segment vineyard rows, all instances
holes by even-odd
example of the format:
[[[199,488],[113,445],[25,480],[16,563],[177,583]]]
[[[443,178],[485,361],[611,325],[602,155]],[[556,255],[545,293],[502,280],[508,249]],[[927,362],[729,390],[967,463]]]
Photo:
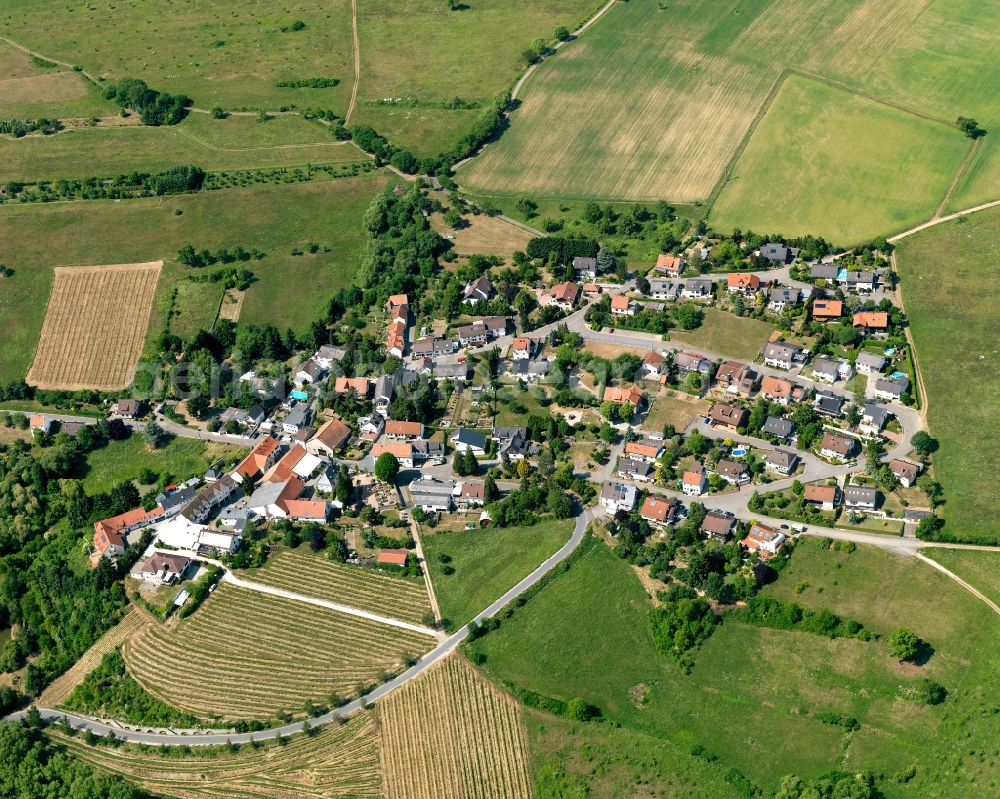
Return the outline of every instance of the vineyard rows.
[[[329,725],[312,737],[297,736],[283,746],[271,745],[257,751],[246,747],[234,754],[164,756],[154,750],[144,752],[132,745],[116,749],[86,746],[78,737],[70,738],[60,734],[59,739],[70,753],[98,768],[137,783],[149,791],[182,799],[227,799],[243,797],[258,799],[333,799],[340,797],[381,797],[381,779],[373,718],[363,713],[343,725]]]
[[[333,692],[343,697],[354,694],[359,683],[375,683],[383,673],[399,670],[406,656],[418,657],[430,648],[432,638],[360,618],[340,614],[312,605],[223,585],[196,614],[172,630],[150,625],[122,649],[130,672],[148,691],[176,707],[204,717],[264,719],[283,711],[301,714],[306,700],[324,704]]]
[[[335,563],[316,556],[286,551],[278,554],[263,568],[249,574],[247,580],[354,607],[416,624],[424,624],[424,616],[430,611],[427,593],[423,582],[371,571],[360,567]]]
[[[149,621],[143,614],[132,608],[119,622],[90,647],[76,663],[48,686],[38,699],[38,704],[43,707],[56,708],[64,702],[72,692],[100,663],[104,655],[113,650],[139,632]]]
[[[416,680],[406,684],[379,704],[380,746],[387,799],[504,799],[508,797],[530,797],[534,794],[529,774],[526,739],[520,708],[516,701],[485,679],[464,659],[452,656]]]
[[[28,382],[41,388],[74,390],[87,389],[114,391],[126,387],[131,381],[135,365],[142,352],[161,264],[157,263],[114,266],[58,268],[54,270],[54,282],[34,360],[28,375]]]

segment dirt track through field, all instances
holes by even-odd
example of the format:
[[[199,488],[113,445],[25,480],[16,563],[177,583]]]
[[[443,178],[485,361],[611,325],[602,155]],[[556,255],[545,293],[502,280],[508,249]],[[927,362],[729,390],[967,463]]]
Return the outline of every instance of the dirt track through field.
[[[117,391],[131,383],[136,364],[142,352],[162,261],[148,263],[105,266],[59,267],[54,270],[53,286],[34,359],[26,381],[42,389]]]

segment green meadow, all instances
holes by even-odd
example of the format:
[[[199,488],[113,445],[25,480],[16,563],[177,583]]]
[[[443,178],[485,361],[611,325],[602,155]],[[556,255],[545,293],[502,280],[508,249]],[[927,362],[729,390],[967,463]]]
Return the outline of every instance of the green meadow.
[[[997,537],[996,498],[1000,489],[1000,479],[994,470],[984,466],[1000,446],[996,389],[1000,375],[1000,353],[997,348],[997,284],[1000,279],[1000,208],[993,208],[929,228],[900,241],[895,254],[903,299],[916,347],[919,368],[927,391],[927,419],[931,435],[941,443],[933,458],[936,478],[944,487],[946,530],[956,537],[972,540],[982,536]]]

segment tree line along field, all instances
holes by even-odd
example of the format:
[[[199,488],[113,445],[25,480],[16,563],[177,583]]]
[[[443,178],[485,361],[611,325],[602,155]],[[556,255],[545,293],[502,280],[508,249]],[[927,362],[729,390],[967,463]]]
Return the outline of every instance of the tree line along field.
[[[951,123],[959,115],[974,116],[987,128],[1000,120],[1000,59],[995,58],[997,18],[969,0],[841,0],[786,0],[730,1],[722,5],[683,0],[672,3],[637,2],[617,4],[597,24],[542,65],[526,82],[508,132],[460,171],[460,181],[469,190],[486,194],[520,194],[572,198],[703,200],[710,195],[788,67],[816,74]],[[893,161],[897,175],[905,174],[907,161],[927,143],[911,142]],[[772,165],[783,157],[783,151],[761,135],[760,158]],[[863,199],[881,202],[883,185],[875,185]],[[823,194],[823,181],[836,175],[821,169],[814,189]],[[926,125],[916,125],[911,137],[928,136]],[[946,169],[948,159],[934,155],[935,169]],[[825,141],[812,145],[820,159]],[[992,148],[984,147],[983,158],[993,159]],[[991,170],[973,165],[983,175]]]
[[[71,129],[50,136],[32,135],[17,139],[0,136],[0,181],[29,182],[116,176],[133,172],[157,173],[182,164],[195,164],[208,171],[237,171],[323,164],[360,163],[370,159],[350,142],[335,142],[328,128],[294,115],[276,116],[265,122],[258,122],[256,117],[232,116],[222,120],[212,119],[208,114],[191,114],[178,125],[154,127],[136,125]]]
[[[386,799],[504,799],[510,797],[529,799],[534,795],[521,707],[518,702],[484,677],[462,657],[452,656],[391,694],[376,707],[380,732],[379,747],[384,776],[384,795]]]
[[[924,796],[957,797],[988,793],[997,776],[999,750],[990,732],[1000,691],[990,676],[1000,663],[1000,651],[995,636],[982,634],[996,626],[996,613],[929,565],[865,547],[850,553],[826,550],[819,539],[801,541],[789,567],[764,593],[855,620],[885,637],[902,624],[931,645],[933,653],[923,666],[900,665],[889,653],[884,639],[870,642],[758,627],[727,619],[695,654],[693,671],[686,675],[654,646],[648,624],[649,601],[633,571],[596,540],[577,561],[477,644],[490,675],[518,687],[563,700],[579,695],[630,731],[663,739],[683,752],[701,746],[728,768],[733,766],[764,791],[773,791],[786,773],[811,778],[838,768],[851,772],[870,770],[885,776],[878,786],[889,799]],[[924,677],[946,686],[950,696],[941,706],[926,705],[918,696]],[[813,717],[818,713],[835,713],[858,719],[861,728],[851,733]],[[594,756],[589,762],[567,761],[585,784],[598,781]],[[985,741],[970,754],[968,741]]]
[[[996,387],[1000,378],[1000,359],[996,344],[998,285],[1000,278],[1000,209],[993,208],[938,225],[900,240],[895,253],[895,262],[926,393],[926,412],[930,434],[939,441],[939,448],[933,455],[936,479],[943,485],[945,502],[942,510],[946,532],[961,539],[996,538],[996,498],[1000,489],[1000,479],[993,469],[983,467],[1000,447],[1000,426],[997,422]]]
[[[34,359],[27,378],[29,383],[44,389],[117,391],[130,384],[146,338],[151,309],[162,262],[92,267],[59,267],[55,269],[54,281]]]
[[[296,551],[284,550],[271,558],[263,568],[246,571],[242,576],[250,581],[349,606],[416,624],[426,624],[426,616],[430,611],[428,594],[422,580],[380,573],[359,567],[329,561],[319,556]]]
[[[890,231],[900,231],[927,218],[942,200],[969,147],[969,140],[951,126],[912,114],[812,79],[793,74],[788,76],[731,172],[708,218],[714,229],[780,230],[787,235],[819,235],[843,245],[862,243]]]
[[[259,248],[266,257],[249,265],[257,280],[249,289],[240,314],[241,321],[302,329],[323,314],[328,297],[354,279],[365,244],[360,220],[371,197],[390,182],[386,175],[375,173],[355,178],[224,190],[122,202],[98,201],[0,206],[0,262],[14,269],[14,276],[1,278],[0,315],[6,322],[6,335],[0,343],[0,382],[26,376],[40,333],[53,278],[53,267],[67,263],[92,264],[135,262],[165,259],[149,325],[151,334],[159,335],[174,285],[190,276],[207,270],[190,270],[175,261],[177,251],[186,244],[214,251],[220,247]],[[305,247],[311,241],[326,247],[315,254],[291,255],[292,249]]]
[[[376,727],[373,714],[364,712],[354,716],[344,725],[330,724],[312,736],[298,735],[283,745],[269,744],[260,751],[247,747],[236,753],[217,752],[188,754],[181,756],[165,754],[152,747],[145,748],[130,744],[116,748],[86,745],[80,738],[55,732],[51,735],[69,754],[104,771],[121,777],[159,795],[187,799],[230,799],[236,797],[263,799],[287,799],[292,796],[307,799],[357,799],[383,796]]]
[[[204,718],[245,719],[267,719],[282,711],[302,715],[305,702],[328,703],[332,692],[343,698],[355,695],[359,686],[373,685],[386,673],[401,669],[406,658],[417,657],[432,648],[435,638],[312,605],[222,584],[198,612],[169,630],[159,625],[149,627],[126,644],[122,651],[130,673],[150,693],[176,707]]]

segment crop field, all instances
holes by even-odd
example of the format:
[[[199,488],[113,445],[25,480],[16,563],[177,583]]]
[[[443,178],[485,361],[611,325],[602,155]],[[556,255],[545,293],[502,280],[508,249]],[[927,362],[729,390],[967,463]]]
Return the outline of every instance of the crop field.
[[[145,341],[153,299],[163,262],[92,267],[59,267],[54,270],[54,281],[34,359],[27,378],[31,384],[42,388],[71,390],[92,389],[111,391],[122,389],[130,383]]]
[[[526,82],[508,131],[459,173],[463,187],[479,193],[571,198],[702,200],[709,196],[788,68],[821,75],[951,123],[960,114],[975,116],[987,129],[1000,120],[1000,103],[994,88],[1000,81],[1000,59],[996,58],[997,16],[966,0],[761,0],[752,3],[730,0],[722,6],[691,0],[658,4],[650,1],[617,4],[600,22],[541,66]],[[837,173],[822,169],[822,183]],[[911,136],[920,136],[925,127],[917,124]]]
[[[301,714],[305,701],[327,702],[333,691],[340,696],[354,695],[358,685],[375,683],[383,673],[399,669],[407,656],[417,657],[431,648],[433,638],[295,601],[222,585],[195,614],[170,631],[153,625],[127,643],[123,651],[130,672],[151,694],[195,715],[253,719],[270,718],[280,711]]]
[[[62,65],[44,66],[34,63],[29,55],[0,39],[0,107],[5,118],[36,119],[40,117],[90,117],[114,113],[116,109],[101,97],[95,87],[81,76]]]
[[[563,25],[573,30],[601,6],[600,0],[494,0],[488,3],[468,3],[462,11],[451,11],[437,0],[367,0],[358,4],[361,66],[358,103],[351,122],[369,124],[395,142],[422,155],[431,155],[452,144],[482,114],[482,109],[452,110],[441,107],[457,96],[466,101],[486,103],[498,92],[510,87],[527,66],[520,54],[537,37],[551,37],[556,26]],[[398,105],[381,105],[387,98],[417,102]]]
[[[0,316],[6,323],[6,335],[0,343],[0,382],[23,377],[29,367],[51,289],[52,267],[66,263],[95,264],[165,259],[149,329],[158,335],[176,281],[192,273],[173,259],[187,242],[200,249],[241,246],[265,251],[266,257],[249,265],[257,281],[249,288],[241,313],[242,321],[302,329],[323,314],[331,293],[354,280],[365,242],[360,220],[372,196],[385,187],[390,179],[380,173],[361,177],[283,185],[270,185],[119,202],[105,201],[0,206],[0,261],[14,269],[15,275],[0,279]],[[291,255],[293,248],[304,249],[312,241],[324,247],[317,254]]]
[[[1000,491],[1000,478],[993,469],[983,469],[984,460],[1000,448],[1000,430],[994,391],[1000,376],[1000,357],[996,337],[997,284],[1000,279],[1000,209],[994,208],[924,230],[898,242],[895,258],[904,302],[927,397],[927,417],[930,433],[941,445],[933,455],[936,478],[944,488],[945,503],[942,510],[948,533],[970,541],[982,536],[996,537],[996,497]]]
[[[141,631],[149,622],[146,616],[133,608],[113,627],[88,649],[76,663],[48,686],[38,698],[38,703],[40,707],[54,708],[59,707],[69,696],[75,687],[82,682],[87,675],[99,666],[104,656]]]
[[[356,163],[368,160],[367,156],[349,142],[336,142],[327,128],[295,116],[278,116],[262,124],[253,117],[232,117],[215,121],[207,115],[192,114],[178,125],[157,127],[135,126],[79,128],[48,136],[32,135],[17,139],[0,136],[0,181],[31,181],[115,176],[132,172],[158,172],[182,164],[196,164],[206,170],[216,172],[325,164]]]
[[[236,753],[214,751],[211,755],[195,753],[182,756],[165,755],[151,747],[146,749],[130,744],[116,748],[86,745],[80,738],[53,731],[52,736],[69,754],[106,772],[120,776],[157,795],[188,799],[231,799],[237,797],[260,799],[338,799],[374,798],[383,796],[376,727],[372,715],[364,713],[352,717],[345,725],[330,724],[311,737],[298,735],[283,745],[269,744],[259,751],[246,747]]]
[[[445,532],[422,531],[422,543],[427,564],[442,615],[457,627],[467,622],[533,570],[568,540],[574,522],[548,519],[530,527],[491,528]],[[444,574],[446,565],[455,570],[450,574]],[[442,556],[450,558],[446,563]]]
[[[520,705],[514,699],[492,684],[463,658],[452,656],[393,693],[377,706],[380,730],[380,750],[384,773],[384,796],[388,799],[503,799],[509,797],[530,798],[535,794],[528,770],[529,757]]]
[[[242,108],[276,110],[283,105],[328,108],[344,113],[351,90],[352,74],[351,13],[349,0],[302,0],[281,6],[226,0],[179,0],[167,6],[153,0],[98,6],[68,6],[55,0],[10,0],[0,14],[0,34],[53,59],[80,65],[94,75],[115,79],[125,76],[140,77],[157,90],[190,95],[198,107],[208,109],[218,104],[230,111]],[[317,77],[339,79],[335,88],[277,88],[277,81],[307,79]],[[281,31],[297,21],[305,23],[303,29]]]
[[[429,600],[423,580],[385,574],[355,566],[336,563],[319,556],[296,551],[283,550],[269,560],[263,568],[245,572],[245,578],[251,581],[354,607],[416,624],[424,624],[424,617],[430,610]]]
[[[707,220],[713,228],[725,232],[737,228],[764,231],[781,230],[785,235],[815,234],[842,245],[858,244],[888,232],[905,229],[929,217],[943,198],[953,176],[971,143],[957,129],[807,78],[794,75],[788,77],[740,157]]]
[[[703,325],[692,331],[670,330],[670,340],[675,343],[705,349],[718,354],[745,360],[752,360],[776,328],[766,321],[739,316],[713,308],[705,308]]]

